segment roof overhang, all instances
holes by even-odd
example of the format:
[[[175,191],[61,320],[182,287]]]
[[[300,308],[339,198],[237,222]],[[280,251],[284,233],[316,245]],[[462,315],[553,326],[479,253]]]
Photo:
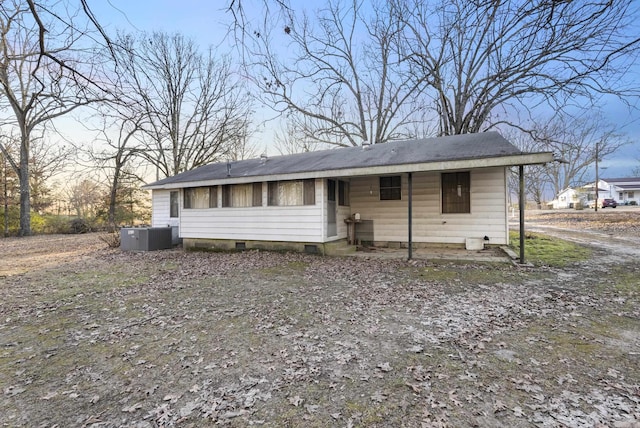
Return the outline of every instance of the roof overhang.
[[[414,172],[427,172],[514,166],[523,165],[546,164],[554,161],[553,152],[538,152],[496,157],[417,163],[377,166],[337,169],[331,169],[283,174],[238,176],[231,176],[221,179],[177,182],[155,185],[151,184],[142,186],[146,190],[174,189],[229,184],[240,184],[267,181],[277,181],[316,178],[350,177],[383,175]]]

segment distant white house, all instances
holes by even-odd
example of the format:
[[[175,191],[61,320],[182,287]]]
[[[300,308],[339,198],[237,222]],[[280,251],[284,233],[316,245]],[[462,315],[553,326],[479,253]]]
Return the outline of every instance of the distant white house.
[[[616,178],[599,180],[597,188],[598,192],[597,198],[600,202],[604,199],[615,199],[619,204],[626,205],[640,205],[640,177],[630,178]],[[579,188],[570,187],[560,191],[555,199],[548,204],[554,209],[561,209],[574,208],[579,201],[585,207],[595,204],[596,196],[596,182],[591,182]]]
[[[616,199],[621,204],[629,204],[640,205],[640,177],[631,177],[627,178],[609,178],[601,180],[608,185],[610,197]]]
[[[574,208],[575,204],[580,201],[580,196],[581,196],[577,190],[569,187],[559,192],[557,196],[550,204],[553,209],[563,209]]]
[[[465,245],[469,239],[478,239],[501,245],[509,243],[507,196],[507,173],[510,166],[548,163],[554,160],[551,152],[523,152],[495,132],[480,133],[328,150],[289,155],[211,164],[149,184],[144,188],[152,190],[152,225],[177,227],[185,248],[217,248],[224,249],[277,248],[329,254],[338,242],[370,242],[375,245],[405,247],[436,243]]]

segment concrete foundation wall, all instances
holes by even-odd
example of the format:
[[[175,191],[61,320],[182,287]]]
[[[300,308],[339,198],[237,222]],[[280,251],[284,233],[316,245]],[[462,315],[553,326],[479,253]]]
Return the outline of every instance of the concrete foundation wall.
[[[262,241],[242,240],[232,240],[189,238],[183,238],[183,248],[188,251],[220,251],[253,250],[284,251],[304,252],[313,254],[328,255],[342,255],[349,252],[355,252],[355,246],[348,246],[345,239],[325,243],[307,242]]]

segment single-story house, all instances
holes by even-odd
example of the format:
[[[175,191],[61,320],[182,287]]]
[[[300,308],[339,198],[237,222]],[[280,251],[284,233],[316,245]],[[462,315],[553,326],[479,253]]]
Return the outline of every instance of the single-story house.
[[[621,204],[627,204],[640,205],[640,177],[631,177],[627,178],[608,178],[601,180],[606,183],[611,191],[611,196],[609,197],[616,199]]]
[[[581,201],[579,192],[569,186],[568,188],[561,190],[553,201],[550,202],[551,207],[554,209],[561,209],[574,208],[575,204]]]
[[[615,186],[611,184],[604,180],[598,180],[597,185],[598,200],[600,201],[603,199],[617,199],[617,190]],[[593,183],[589,183],[583,186],[584,194],[585,192],[586,203],[594,203],[591,201],[595,201],[596,197],[596,184],[594,181]]]
[[[464,247],[469,239],[480,239],[491,244],[508,244],[508,202],[507,175],[509,166],[519,166],[522,181],[524,165],[553,162],[552,152],[523,152],[495,132],[482,133],[393,142],[288,155],[210,164],[143,186],[152,191],[152,226],[176,226],[185,248],[218,248],[222,249],[277,248],[329,254],[336,246],[361,242],[374,245],[409,248],[409,258],[412,248],[434,244],[446,244]]]

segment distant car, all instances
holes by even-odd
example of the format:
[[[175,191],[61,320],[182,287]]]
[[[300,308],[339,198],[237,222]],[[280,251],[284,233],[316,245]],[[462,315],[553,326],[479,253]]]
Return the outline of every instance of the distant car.
[[[602,208],[610,207],[615,208],[618,206],[617,201],[614,199],[603,199],[602,204]]]

